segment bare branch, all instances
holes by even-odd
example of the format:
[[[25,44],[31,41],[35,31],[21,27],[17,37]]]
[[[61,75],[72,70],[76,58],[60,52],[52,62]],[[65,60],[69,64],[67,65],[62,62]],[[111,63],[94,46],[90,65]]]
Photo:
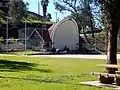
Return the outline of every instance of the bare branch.
[[[62,2],[66,4],[70,6],[68,7],[71,7],[76,13],[77,11],[76,7],[75,7],[71,4],[66,1],[67,0],[62,0],[64,1]]]

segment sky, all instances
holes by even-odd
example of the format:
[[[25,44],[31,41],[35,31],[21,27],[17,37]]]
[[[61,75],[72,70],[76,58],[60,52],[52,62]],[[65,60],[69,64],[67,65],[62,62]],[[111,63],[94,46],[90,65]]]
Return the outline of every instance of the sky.
[[[60,20],[67,16],[69,14],[66,12],[63,13],[65,14],[60,13],[59,11],[55,10],[55,7],[53,3],[53,0],[49,0],[49,3],[47,9],[48,7],[47,13],[50,13],[52,17],[52,21],[56,22],[54,21],[56,21],[56,17],[60,19],[58,20]],[[34,12],[38,13],[38,2],[42,1],[40,0],[23,0],[24,2],[28,2],[29,3],[28,10]],[[42,12],[42,7],[40,2],[40,14],[43,15]],[[56,14],[57,11],[57,16]]]

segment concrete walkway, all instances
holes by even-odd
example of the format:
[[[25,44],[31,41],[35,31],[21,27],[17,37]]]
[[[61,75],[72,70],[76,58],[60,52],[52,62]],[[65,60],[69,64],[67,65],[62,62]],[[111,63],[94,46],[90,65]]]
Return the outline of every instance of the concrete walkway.
[[[72,55],[68,54],[70,55],[23,55],[21,56],[34,57],[41,57],[54,58],[78,58],[91,59],[107,59],[107,55],[84,55],[80,54],[78,55],[70,54]],[[19,56],[21,55],[16,55],[4,54],[0,54],[0,56]],[[117,54],[117,59],[120,59],[120,54]]]
[[[80,84],[91,86],[95,86],[100,87],[107,88],[111,90],[120,90],[120,86],[118,86],[114,84],[105,84],[101,83],[98,81],[88,81],[86,82],[80,82]]]
[[[76,55],[70,54],[72,55],[27,55],[30,57],[42,57],[55,58],[78,58],[91,59],[107,59],[107,56],[105,55],[84,55],[78,54],[80,55]],[[117,54],[117,59],[120,59],[120,54]]]
[[[0,54],[0,56],[16,56],[18,55],[6,54]]]

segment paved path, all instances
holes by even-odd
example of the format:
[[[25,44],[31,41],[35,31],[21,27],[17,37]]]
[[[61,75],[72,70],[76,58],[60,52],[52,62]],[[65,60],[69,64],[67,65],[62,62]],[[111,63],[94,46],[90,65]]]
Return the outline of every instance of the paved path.
[[[25,55],[23,56],[32,57],[42,57],[55,58],[78,58],[91,59],[107,59],[107,56],[105,55],[81,55],[83,54],[76,55],[70,54],[72,55],[68,54],[70,55]],[[2,54],[0,54],[0,56],[19,56],[17,55],[3,54]],[[120,54],[117,54],[117,59],[120,59]]]
[[[28,57],[43,57],[56,58],[79,58],[92,59],[107,59],[107,56],[105,55],[84,55],[78,54],[80,55],[32,55]],[[117,54],[117,59],[120,59],[120,54]]]
[[[18,55],[6,54],[0,54],[0,56],[16,56]]]

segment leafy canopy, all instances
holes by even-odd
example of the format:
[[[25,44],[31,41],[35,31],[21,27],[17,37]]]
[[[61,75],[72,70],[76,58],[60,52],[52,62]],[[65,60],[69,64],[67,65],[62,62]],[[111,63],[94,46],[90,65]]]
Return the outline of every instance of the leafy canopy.
[[[11,22],[14,24],[19,24],[23,18],[24,16],[25,18],[25,13],[27,9],[26,4],[22,1],[24,0],[10,0],[9,5],[9,9],[8,14],[11,19]]]

